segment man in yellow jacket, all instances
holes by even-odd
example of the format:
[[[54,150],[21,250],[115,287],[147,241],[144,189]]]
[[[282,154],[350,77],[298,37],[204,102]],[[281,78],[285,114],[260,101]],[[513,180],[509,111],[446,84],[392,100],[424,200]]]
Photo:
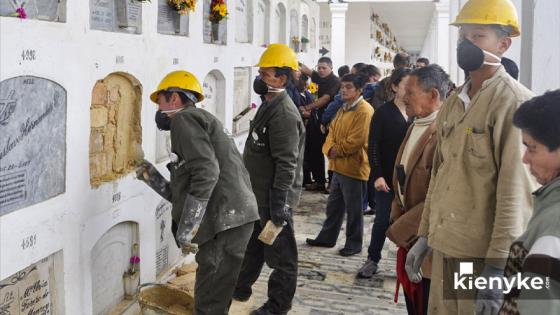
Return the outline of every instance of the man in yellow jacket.
[[[512,120],[513,114],[520,104],[533,96],[531,92],[507,74],[500,62],[502,56],[511,45],[511,38],[520,35],[517,14],[511,0],[471,0],[466,3],[453,24],[460,27],[457,54],[459,66],[470,74],[470,79],[451,96],[442,107],[437,120],[437,145],[433,165],[431,181],[418,233],[419,239],[408,253],[405,268],[410,279],[415,282],[421,279],[419,271],[423,258],[433,249],[432,277],[428,314],[496,314],[501,304],[502,291],[490,286],[479,287],[476,291],[470,291],[470,300],[460,295],[453,285],[456,266],[451,258],[481,258],[473,263],[474,275],[486,277],[502,277],[505,261],[494,258],[506,258],[510,243],[522,233],[531,210],[531,192],[534,186],[529,174],[522,164],[522,145],[520,132],[513,127]]]
[[[359,74],[350,74],[343,77],[340,90],[342,100],[345,104],[340,109],[331,123],[328,135],[322,150],[329,160],[329,170],[334,171],[326,211],[327,217],[319,234],[316,239],[306,239],[307,243],[312,246],[334,247],[344,219],[345,209],[347,214],[346,241],[345,245],[340,251],[341,256],[350,256],[361,252],[363,241],[362,188],[368,180],[370,171],[367,153],[367,143],[370,123],[373,113],[373,107],[362,98],[362,90],[368,80],[366,76]]]

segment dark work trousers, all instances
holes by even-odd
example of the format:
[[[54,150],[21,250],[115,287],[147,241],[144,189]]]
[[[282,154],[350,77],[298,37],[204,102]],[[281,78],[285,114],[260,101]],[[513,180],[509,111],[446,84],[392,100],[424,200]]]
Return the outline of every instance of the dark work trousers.
[[[319,242],[330,244],[335,244],[339,235],[345,214],[347,214],[346,237],[345,248],[352,249],[361,249],[363,242],[363,225],[362,202],[362,189],[365,181],[356,179],[334,172],[332,182],[330,185],[330,194],[328,198],[326,209],[326,219],[322,225],[322,229],[316,239]]]
[[[375,209],[375,189],[373,177],[370,173],[369,181],[365,182],[364,181],[363,192],[363,208],[364,212],[366,210],[368,206],[372,209]]]
[[[270,247],[257,239],[262,230],[263,224],[258,221],[255,224],[253,232],[247,248],[235,290],[235,295],[249,297],[252,293],[252,286],[258,278],[265,262],[273,270],[268,281],[268,300],[266,303],[266,308],[273,313],[280,313],[289,311],[296,289],[297,281],[298,255],[293,226],[293,221],[290,220],[280,233],[277,238]]]
[[[368,248],[368,259],[372,260],[377,263],[381,260],[381,252],[383,248],[386,236],[386,232],[389,226],[391,206],[394,196],[392,189],[390,192],[376,191],[376,212],[373,225],[370,244]]]
[[[201,244],[195,258],[198,264],[198,268],[196,272],[194,315],[217,315],[228,314],[232,297],[247,245],[252,234],[254,223],[252,222],[247,224],[220,232],[211,240]]]
[[[430,279],[426,278],[422,278],[421,285],[422,283],[423,297],[423,308],[424,313],[422,314],[418,314],[416,313],[414,305],[403,289],[403,291],[405,299],[407,311],[408,315],[427,315],[428,313],[429,289],[430,291]]]
[[[306,170],[311,173],[315,182],[323,186],[326,182],[325,175],[325,160],[322,151],[322,147],[326,138],[321,132],[319,122],[313,117],[307,122],[306,129],[306,139],[304,157],[304,166],[305,164],[304,177]]]

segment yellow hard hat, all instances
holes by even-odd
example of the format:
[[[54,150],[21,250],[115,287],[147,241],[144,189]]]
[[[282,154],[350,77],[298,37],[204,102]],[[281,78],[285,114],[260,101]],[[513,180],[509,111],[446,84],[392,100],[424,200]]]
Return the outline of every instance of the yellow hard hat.
[[[198,80],[192,73],[185,71],[173,71],[165,76],[162,80],[158,86],[156,91],[150,94],[150,99],[156,104],[158,100],[158,93],[173,88],[185,90],[193,93],[197,97],[198,101],[202,101],[204,98],[201,86]]]
[[[456,18],[456,19],[451,25],[459,26],[463,24],[482,24],[486,25],[493,24],[505,26],[510,26],[512,29],[510,36],[515,37],[520,35],[520,27],[517,12],[515,7],[510,0],[469,0],[463,7]]]
[[[285,44],[270,44],[267,48],[263,53],[256,67],[288,67],[294,70],[299,70],[297,58],[295,52]]]

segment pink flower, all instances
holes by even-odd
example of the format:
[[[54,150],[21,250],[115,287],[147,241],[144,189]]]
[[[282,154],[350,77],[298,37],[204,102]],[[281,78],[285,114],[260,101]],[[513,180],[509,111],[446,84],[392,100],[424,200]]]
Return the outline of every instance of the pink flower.
[[[130,259],[130,263],[133,264],[138,264],[140,262],[140,258],[137,256],[132,256]]]
[[[254,102],[253,104],[252,102],[251,107],[253,109],[257,108],[257,106]]]
[[[21,8],[16,9],[16,16],[20,18],[21,19],[26,19],[27,17],[25,10],[23,7],[19,7]]]

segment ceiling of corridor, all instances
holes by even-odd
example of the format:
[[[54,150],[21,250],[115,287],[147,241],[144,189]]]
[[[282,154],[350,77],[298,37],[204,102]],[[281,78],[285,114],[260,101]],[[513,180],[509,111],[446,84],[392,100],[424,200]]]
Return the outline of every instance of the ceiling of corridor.
[[[410,53],[419,53],[422,49],[423,44],[429,29],[431,20],[435,9],[434,3],[431,1],[389,1],[371,1],[371,6],[374,12],[380,16],[381,20],[387,23],[395,36],[400,46]],[[352,5],[352,1],[347,1]]]

